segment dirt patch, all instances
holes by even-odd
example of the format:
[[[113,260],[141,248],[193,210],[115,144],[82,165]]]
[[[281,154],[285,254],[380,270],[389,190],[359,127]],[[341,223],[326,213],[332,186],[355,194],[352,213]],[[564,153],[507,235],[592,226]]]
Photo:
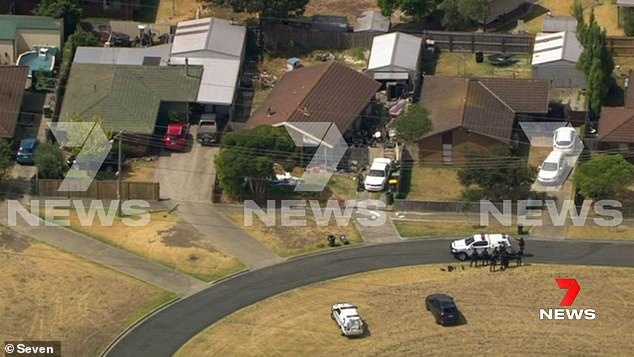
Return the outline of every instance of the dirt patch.
[[[436,265],[393,269],[348,277],[290,291],[246,308],[213,325],[191,340],[177,352],[176,356],[199,356],[338,355],[343,351],[352,356],[441,356],[482,355],[492,356],[543,355],[553,356],[568,355],[630,355],[634,348],[634,305],[630,303],[634,298],[634,269],[597,267],[534,265],[491,274],[486,268],[467,268],[448,273]],[[559,277],[575,277],[583,287],[574,304],[578,308],[593,308],[597,310],[597,320],[539,321],[538,309],[557,307],[564,293],[553,280]],[[359,339],[343,338],[329,315],[331,303],[348,302],[357,304],[361,315],[369,326],[370,336]],[[468,323],[455,327],[439,327],[425,309],[424,300],[427,295],[439,292],[453,295]]]
[[[322,15],[328,15],[347,16],[349,25],[353,26],[357,17],[363,12],[368,10],[379,11],[376,0],[355,0],[351,1],[343,0],[310,0],[305,10],[305,16]]]
[[[12,242],[9,248],[4,244],[0,245],[0,309],[3,317],[0,321],[0,340],[61,340],[65,356],[88,356],[97,354],[122,330],[136,318],[173,296],[170,294],[124,275],[102,267],[38,242],[30,241],[4,229],[1,236],[3,242]],[[21,250],[15,251],[16,245]]]
[[[246,231],[255,238],[266,245],[278,254],[283,257],[291,256],[328,248],[326,239],[329,234],[333,234],[337,236],[344,235],[348,238],[351,244],[362,242],[362,238],[353,223],[353,218],[346,225],[340,226],[336,225],[332,217],[329,226],[318,225],[312,214],[308,213],[304,222],[299,223],[300,225],[291,227],[282,225],[280,212],[276,211],[276,221],[274,226],[266,226],[258,217],[254,215],[252,224],[245,224],[244,214],[242,210],[226,210],[222,212],[232,221]],[[296,221],[301,219],[295,216],[291,220]]]
[[[74,209],[70,215],[70,223],[72,228],[104,242],[110,244],[191,275],[205,281],[211,281],[240,270],[244,267],[236,258],[218,250],[209,242],[204,241],[204,237],[188,223],[180,219],[176,213],[156,212],[151,214],[150,224],[139,227],[133,227],[123,224],[121,220],[117,218],[113,220],[112,225],[102,224],[97,219],[93,225],[87,226],[82,226]]]
[[[124,169],[124,178],[126,181],[141,182],[156,182],[156,160],[141,160],[131,160],[126,163]]]
[[[532,33],[536,33],[541,31],[543,27],[544,19],[549,11],[554,16],[571,16],[571,10],[574,0],[540,0],[535,8],[539,13],[537,14],[529,12],[525,17],[525,21],[524,30]],[[606,29],[608,35],[622,36],[624,34],[622,29],[618,28],[618,9],[614,1],[606,0],[582,0],[583,4],[586,9],[586,17],[589,17],[590,11],[590,7],[594,2],[595,6],[595,16],[599,24]]]

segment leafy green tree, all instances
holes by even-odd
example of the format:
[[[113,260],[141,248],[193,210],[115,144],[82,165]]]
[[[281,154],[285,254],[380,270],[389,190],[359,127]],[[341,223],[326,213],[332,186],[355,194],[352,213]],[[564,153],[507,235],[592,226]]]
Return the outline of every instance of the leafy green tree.
[[[68,167],[62,151],[57,145],[49,143],[42,143],[35,149],[34,158],[35,164],[38,170],[38,177],[46,179],[58,179],[63,178],[68,169]]]
[[[215,160],[216,172],[223,189],[230,194],[239,194],[245,192],[249,192],[260,195],[265,193],[268,185],[267,180],[274,178],[274,163],[282,164],[288,170],[295,166],[297,155],[297,148],[285,128],[281,127],[261,126],[255,128],[226,134],[223,140],[223,145]]]
[[[624,27],[624,31],[627,36],[634,36],[634,15],[630,14],[628,14],[625,19]]]
[[[437,8],[441,0],[378,0],[377,4],[381,10],[381,13],[385,16],[391,16],[397,10],[401,10],[405,15],[410,16],[417,20],[420,20],[429,14]]]
[[[31,12],[35,15],[42,16],[46,16],[63,19],[65,34],[73,33],[80,19],[82,11],[77,0],[41,0],[37,7]]]
[[[8,142],[4,139],[0,139],[0,181],[6,178],[9,172],[12,165],[11,161],[12,151],[10,146]]]
[[[574,182],[582,196],[598,199],[605,198],[613,198],[624,191],[634,180],[634,166],[625,160],[623,156],[619,155],[595,155],[587,162],[578,167],[573,177]]]
[[[468,20],[464,17],[460,11],[459,6],[461,0],[445,0],[440,4],[440,8],[444,13],[442,21],[442,25],[448,30],[458,30],[464,28]]]
[[[472,21],[483,24],[485,27],[491,15],[492,5],[493,0],[460,0],[458,5],[458,9],[464,18],[470,19]]]
[[[309,0],[214,0],[215,3],[219,5],[228,5],[232,7],[234,11],[238,12],[255,13],[259,14],[260,17],[266,19],[284,19],[290,17],[298,17],[302,15]]]
[[[531,183],[533,183],[536,175],[536,169],[528,165],[525,159],[511,155],[511,149],[507,146],[498,145],[483,151],[471,151],[466,153],[466,159],[465,167],[458,172],[458,176],[461,183],[468,189],[473,185],[477,185],[481,191],[482,197],[493,201],[526,199],[529,196]]]
[[[63,59],[60,70],[60,80],[65,81],[69,73],[72,60],[73,60],[76,49],[80,46],[88,46],[92,47],[99,46],[99,41],[95,34],[91,32],[87,32],[82,30],[80,30],[70,35],[64,45],[63,52]]]
[[[432,123],[429,117],[430,115],[428,110],[418,104],[410,105],[406,112],[396,119],[395,126],[398,138],[407,143],[413,143],[432,130]]]
[[[580,43],[584,43],[583,38],[585,27],[584,7],[581,0],[575,0],[571,7],[571,13],[577,21],[577,36]]]

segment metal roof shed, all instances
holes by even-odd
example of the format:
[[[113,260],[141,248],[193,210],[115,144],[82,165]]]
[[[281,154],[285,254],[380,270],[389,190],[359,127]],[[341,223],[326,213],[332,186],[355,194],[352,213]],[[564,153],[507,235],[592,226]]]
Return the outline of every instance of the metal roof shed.
[[[390,25],[389,19],[377,11],[365,11],[356,19],[356,23],[354,27],[354,32],[388,32]]]
[[[422,43],[422,39],[419,37],[398,32],[391,33],[374,37],[368,67],[368,71],[374,79],[383,81],[396,80],[408,80],[412,86],[416,86],[419,68],[419,59]],[[407,79],[403,74],[407,73]]]
[[[241,59],[244,49],[246,30],[244,26],[235,25],[228,21],[210,17],[208,18],[179,22],[173,39],[171,56],[188,57],[222,58],[231,59]]]
[[[544,21],[542,32],[546,33],[550,33],[566,31],[576,32],[577,28],[577,21],[574,17],[570,16],[545,16]]]
[[[576,33],[568,31],[549,34],[540,33],[536,36],[532,60],[532,69],[533,79],[538,79],[549,80],[553,87],[566,88],[570,88],[577,87],[584,88],[586,85],[584,74],[575,66],[583,49],[576,37]]]

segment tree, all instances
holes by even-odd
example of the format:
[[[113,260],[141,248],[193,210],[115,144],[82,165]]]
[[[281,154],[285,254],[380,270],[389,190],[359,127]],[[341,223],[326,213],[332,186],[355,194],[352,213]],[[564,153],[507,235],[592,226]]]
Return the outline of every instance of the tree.
[[[587,162],[579,166],[573,177],[574,182],[582,196],[598,199],[614,197],[624,191],[634,180],[634,166],[624,159],[623,155],[607,155],[595,155]]]
[[[624,27],[624,31],[627,37],[628,36],[634,36],[634,15],[630,14],[627,14],[625,20]]]
[[[65,46],[70,44],[71,47],[74,53],[77,47],[84,46],[95,47],[100,45],[99,40],[96,35],[92,32],[80,30],[68,36],[67,42]]]
[[[432,130],[432,123],[429,117],[429,111],[423,107],[417,104],[413,104],[408,107],[407,111],[398,118],[395,123],[395,127],[398,137],[406,143],[413,143]]]
[[[440,4],[440,8],[444,13],[442,21],[442,25],[448,30],[458,30],[463,28],[467,22],[467,21],[460,11],[459,6],[461,0],[445,0]]]
[[[493,0],[460,0],[458,6],[459,11],[464,18],[469,19],[475,22],[483,24],[485,28],[491,14]]]
[[[435,10],[440,2],[440,0],[378,0],[378,5],[383,15],[389,17],[397,10],[401,10],[405,15],[410,16],[417,20],[420,20]]]
[[[291,169],[296,165],[297,151],[294,143],[284,127],[259,126],[255,128],[226,134],[223,140],[223,146],[215,160],[217,175],[224,191],[233,194],[239,194],[245,192],[249,192],[259,195],[265,193],[267,186],[267,180],[274,178],[274,163],[281,163],[287,171]]]
[[[584,43],[583,38],[584,33],[585,29],[585,24],[584,9],[583,4],[581,0],[575,0],[571,7],[571,13],[577,21],[577,36],[580,43]]]
[[[530,187],[536,176],[536,169],[528,165],[524,158],[516,157],[511,155],[511,149],[507,146],[498,145],[483,151],[471,151],[466,153],[466,159],[465,167],[458,172],[458,176],[461,184],[468,188],[473,185],[477,185],[481,191],[482,197],[488,199],[495,201],[506,200],[515,200],[527,198],[530,192]]]
[[[214,0],[215,3],[219,5],[228,5],[232,7],[235,12],[258,13],[261,19],[265,19],[269,18],[281,20],[291,17],[297,17],[303,15],[305,7],[308,3],[309,0]]]
[[[38,170],[38,177],[46,179],[58,179],[63,178],[68,169],[68,167],[62,151],[57,145],[49,143],[42,143],[36,148],[34,158],[35,164]]]
[[[42,16],[46,16],[63,19],[65,34],[73,33],[80,19],[82,10],[77,1],[78,0],[42,0],[36,8],[31,12],[35,15]]]
[[[12,165],[11,161],[12,151],[10,146],[8,142],[4,139],[0,139],[0,181],[6,178]]]

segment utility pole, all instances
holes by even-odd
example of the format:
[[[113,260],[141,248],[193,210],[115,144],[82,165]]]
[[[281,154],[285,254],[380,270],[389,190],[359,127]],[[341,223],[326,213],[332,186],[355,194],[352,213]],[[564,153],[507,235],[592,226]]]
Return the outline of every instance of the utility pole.
[[[118,142],[118,157],[117,162],[118,160],[117,183],[117,201],[118,199],[117,208],[117,216],[120,217],[122,216],[122,199],[121,195],[122,187],[122,139],[123,129],[117,134]]]

